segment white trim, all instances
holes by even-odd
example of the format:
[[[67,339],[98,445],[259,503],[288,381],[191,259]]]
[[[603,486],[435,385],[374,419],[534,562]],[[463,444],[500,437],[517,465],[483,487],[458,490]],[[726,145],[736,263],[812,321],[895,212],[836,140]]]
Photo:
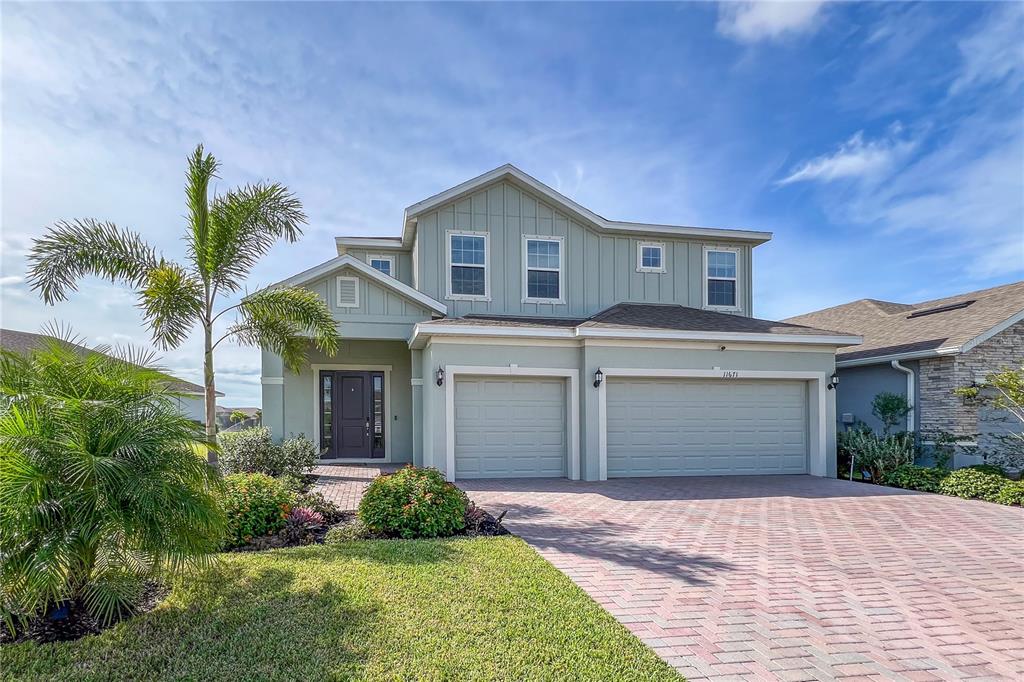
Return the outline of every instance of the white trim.
[[[461,230],[445,230],[445,237],[446,244],[445,251],[446,256],[445,260],[446,300],[479,301],[490,301],[490,260],[489,251],[490,241],[488,232]],[[461,236],[482,237],[484,241],[484,262],[482,266],[478,264],[453,264],[451,259],[452,249],[452,236]],[[484,295],[453,294],[452,289],[452,270],[453,266],[484,268]]]
[[[521,241],[522,251],[522,275],[521,282],[523,303],[548,304],[562,305],[566,304],[565,283],[565,239],[561,236],[529,235],[524,234]],[[539,241],[554,242],[559,244],[559,255],[558,268],[542,268],[538,267],[530,268],[528,264],[528,245],[530,241]],[[531,269],[536,271],[557,272],[559,297],[553,298],[530,297],[528,286],[528,273]]]
[[[510,164],[506,164],[407,207],[405,211],[402,244],[407,245],[412,241],[412,228],[418,216],[494,182],[504,179],[510,179],[573,213],[579,218],[602,230],[617,232],[652,233],[706,239],[720,239],[749,242],[755,245],[765,243],[773,237],[771,232],[639,223],[607,220]]]
[[[372,254],[368,253],[366,257],[366,261],[372,269],[372,261],[376,260],[381,261],[387,261],[389,264],[390,273],[384,273],[378,269],[378,271],[391,277],[397,279],[397,261],[395,257],[390,255],[376,254]]]
[[[827,472],[827,402],[826,389],[827,381],[825,372],[801,371],[747,370],[718,369],[704,370],[678,369],[618,368],[599,367],[604,376],[598,392],[598,426],[599,472],[600,480],[607,480],[607,387],[609,377],[666,378],[697,378],[720,379],[724,381],[748,379],[769,379],[798,380],[814,382],[817,395],[817,425],[809,424],[811,438],[808,444],[809,470],[810,475],[825,476]]]
[[[666,262],[666,250],[664,242],[638,241],[636,252],[636,271],[643,273],[667,273]],[[643,252],[644,248],[655,248],[659,249],[661,267],[651,267],[643,266]]]
[[[492,337],[549,338],[596,338],[656,340],[756,342],[785,344],[843,346],[861,343],[861,337],[852,336],[767,334],[759,333],[729,333],[665,330],[629,330],[603,329],[584,326],[573,328],[513,327],[482,325],[466,325],[435,323],[416,323],[408,343],[411,348],[423,336],[434,336],[439,335],[473,337],[488,336]]]
[[[313,391],[313,440],[319,452],[320,444],[320,393],[319,370],[328,370],[383,372],[385,393],[384,418],[385,454],[384,458],[339,458],[320,461],[327,462],[349,462],[353,463],[364,462],[390,463],[392,459],[392,424],[394,416],[391,409],[391,365],[316,364],[311,364]]]
[[[363,248],[361,247],[367,247],[380,249],[399,250],[406,248],[402,243],[402,239],[398,237],[368,238],[369,237],[335,237],[336,246]]]
[[[272,285],[272,288],[297,286],[311,282],[321,278],[342,267],[351,267],[368,278],[384,286],[409,299],[435,311],[443,315],[447,315],[447,306],[433,298],[394,278],[383,274],[350,254],[345,254],[334,258]]]
[[[960,352],[965,353],[999,333],[1013,325],[1024,320],[1024,309],[981,334],[960,346]]]
[[[411,378],[410,381],[410,385],[413,386],[423,386],[423,379],[421,378]]]
[[[740,302],[741,290],[742,254],[741,249],[736,248],[705,245],[703,251],[701,279],[702,283],[702,305],[703,309],[715,311],[726,311],[733,312],[743,310]],[[736,260],[735,266],[736,272],[735,278],[719,277],[710,278],[708,274],[708,256],[710,252],[731,252],[735,254]],[[708,302],[709,290],[708,283],[709,279],[713,279],[727,281],[731,279],[734,283],[735,304],[731,306],[712,305]]]
[[[335,307],[340,308],[360,308],[360,282],[359,278],[350,276],[336,276],[336,290]],[[354,287],[354,302],[350,303],[342,303],[342,282],[352,282]]]
[[[567,397],[566,401],[568,437],[567,470],[569,480],[580,480],[580,431],[579,408],[579,371],[575,369],[518,367],[513,365],[503,366],[479,366],[445,365],[444,369],[445,375],[446,476],[449,481],[455,481],[455,429],[454,396],[457,375],[527,377],[561,377],[567,380]]]
[[[284,381],[284,377],[261,377],[261,384],[266,385],[283,385]]]
[[[937,357],[956,354],[960,352],[960,347],[945,347],[939,349],[872,356],[845,360],[840,359],[841,356],[837,356],[836,364],[837,368],[844,368],[878,364],[887,364],[894,360],[901,361]]]

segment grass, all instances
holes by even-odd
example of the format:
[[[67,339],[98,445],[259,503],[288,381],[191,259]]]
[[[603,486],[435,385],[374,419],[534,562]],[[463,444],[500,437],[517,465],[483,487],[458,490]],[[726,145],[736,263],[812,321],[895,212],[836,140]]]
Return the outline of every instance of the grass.
[[[89,680],[110,679],[288,679],[330,680],[335,679],[471,679],[678,680],[676,673],[568,579],[517,538],[491,538],[409,541],[359,541],[336,546],[315,546],[252,554],[225,554],[221,566],[197,578],[179,581],[169,598],[155,610],[78,641],[51,645],[21,644],[0,649],[0,675],[5,679]]]

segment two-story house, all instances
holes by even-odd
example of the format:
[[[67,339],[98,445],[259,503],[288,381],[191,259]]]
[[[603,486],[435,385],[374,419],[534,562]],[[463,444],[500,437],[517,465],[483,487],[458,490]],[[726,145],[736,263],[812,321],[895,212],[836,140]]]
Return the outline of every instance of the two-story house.
[[[311,347],[309,365],[296,375],[284,368],[279,356],[263,352],[263,420],[278,437],[305,433],[321,445],[324,459],[357,462],[409,462],[442,470],[450,480],[475,477],[563,477],[591,480],[630,476],[803,473],[835,476],[835,400],[831,387],[837,347],[858,343],[860,337],[752,317],[752,251],[772,238],[765,232],[609,221],[508,164],[406,208],[400,237],[337,237],[338,256],[279,284],[308,287],[322,296],[337,316],[341,346],[330,358]]]

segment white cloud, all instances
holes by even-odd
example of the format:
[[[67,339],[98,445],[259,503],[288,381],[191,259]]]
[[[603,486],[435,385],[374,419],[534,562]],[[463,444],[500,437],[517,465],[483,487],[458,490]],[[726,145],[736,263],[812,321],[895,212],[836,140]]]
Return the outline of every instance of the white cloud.
[[[11,286],[19,284],[23,281],[23,277],[15,275],[10,276],[4,276],[0,277],[0,286]]]
[[[957,44],[963,59],[962,70],[950,87],[950,94],[955,95],[968,88],[984,84],[1005,81],[1011,86],[1019,85],[1024,77],[1024,5],[1017,3],[1007,3],[991,14],[978,30]]]
[[[890,129],[890,133],[887,137],[875,140],[865,140],[863,131],[859,131],[837,148],[834,152],[816,157],[803,163],[786,177],[779,181],[779,186],[804,181],[830,182],[834,180],[855,178],[867,180],[879,179],[887,175],[915,149],[916,141],[898,138],[902,128],[897,124]]]
[[[795,34],[811,30],[819,25],[823,3],[819,1],[744,1],[742,2],[724,2],[719,4],[719,16],[716,28],[720,34],[742,42],[756,42],[762,40],[777,40]]]

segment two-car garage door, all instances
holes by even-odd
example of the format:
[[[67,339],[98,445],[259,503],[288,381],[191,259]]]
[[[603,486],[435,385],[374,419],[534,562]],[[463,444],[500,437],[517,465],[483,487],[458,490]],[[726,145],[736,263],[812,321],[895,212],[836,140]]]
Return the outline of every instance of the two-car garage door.
[[[700,379],[609,379],[607,387],[607,463],[608,477],[807,473],[807,424],[806,383],[800,381]]]

